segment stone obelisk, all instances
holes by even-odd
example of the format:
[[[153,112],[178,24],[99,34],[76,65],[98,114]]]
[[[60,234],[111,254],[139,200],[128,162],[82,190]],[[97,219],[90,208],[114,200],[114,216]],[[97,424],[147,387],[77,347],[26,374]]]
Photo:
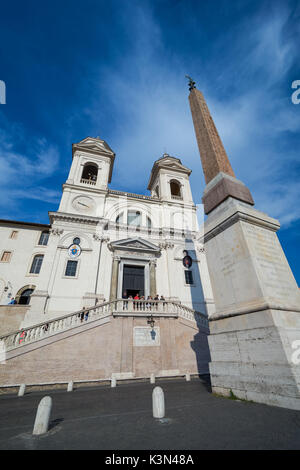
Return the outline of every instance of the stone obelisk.
[[[254,208],[254,203],[248,188],[236,178],[202,93],[195,86],[195,82],[190,78],[189,87],[190,91],[189,100],[206,183],[203,198],[204,209],[207,216],[205,223],[204,240],[208,266],[214,297],[216,311],[210,318],[210,331],[209,342],[211,358],[210,371],[213,392],[228,396],[232,392],[240,398],[300,410],[300,306],[299,289],[277,237],[276,232],[280,227],[279,222]]]

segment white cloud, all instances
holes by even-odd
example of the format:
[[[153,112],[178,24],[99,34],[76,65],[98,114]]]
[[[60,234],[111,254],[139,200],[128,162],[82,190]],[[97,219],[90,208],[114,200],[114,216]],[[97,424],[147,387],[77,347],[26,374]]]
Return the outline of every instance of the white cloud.
[[[299,211],[295,207],[299,190],[298,182],[290,175],[286,162],[296,163],[298,157],[288,143],[283,150],[278,143],[287,138],[282,134],[287,131],[294,133],[299,131],[300,125],[296,107],[291,104],[291,100],[284,100],[281,85],[296,57],[296,49],[292,39],[284,37],[283,32],[290,13],[286,6],[269,12],[268,16],[259,15],[239,25],[237,37],[230,36],[233,43],[230,58],[225,54],[222,64],[222,81],[228,85],[235,78],[240,77],[241,89],[225,99],[216,92],[214,85],[217,81],[219,66],[217,61],[206,66],[213,75],[204,77],[201,70],[201,87],[237,176],[249,185],[259,209],[267,211],[271,216],[278,217],[285,226],[300,217]],[[103,90],[110,89],[111,111],[120,119],[111,134],[109,143],[117,153],[113,182],[113,188],[121,186],[141,192],[145,191],[153,162],[165,152],[181,158],[183,163],[194,171],[191,178],[194,199],[198,202],[203,189],[203,179],[187,96],[187,86],[183,75],[188,72],[185,60],[175,53],[171,56],[163,43],[158,25],[150,14],[146,15],[140,11],[134,23],[140,26],[133,33],[142,33],[143,41],[111,68],[100,69],[101,81],[98,95],[102,97]],[[98,106],[95,100],[93,111]],[[290,85],[286,80],[286,85],[289,91]],[[99,119],[96,112],[93,119]]]
[[[30,139],[30,154],[26,154],[15,151],[16,129],[18,129],[18,136],[20,137],[20,126],[11,126],[11,131],[8,131],[8,124],[6,121],[6,131],[4,128],[0,134],[0,207],[3,217],[3,211],[8,210],[12,212],[11,218],[15,218],[15,213],[18,209],[19,203],[24,199],[29,199],[42,201],[56,204],[59,200],[59,193],[51,189],[41,186],[41,182],[46,178],[54,174],[57,169],[59,157],[58,151],[53,145],[49,145],[46,139]],[[21,139],[25,139],[25,132],[21,130],[23,133]]]

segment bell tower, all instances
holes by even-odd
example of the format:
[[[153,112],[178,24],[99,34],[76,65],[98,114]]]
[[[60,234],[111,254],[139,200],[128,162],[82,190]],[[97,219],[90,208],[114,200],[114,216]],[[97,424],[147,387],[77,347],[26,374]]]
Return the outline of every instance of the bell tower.
[[[165,201],[181,203],[184,204],[193,202],[189,179],[191,173],[190,169],[182,165],[181,160],[166,153],[164,153],[162,157],[156,161],[154,163],[151,173],[147,189],[151,191],[151,196]]]
[[[99,138],[87,137],[78,143],[72,144],[72,162],[67,181],[63,186],[63,193],[59,209],[59,212],[72,212],[70,213],[79,212],[86,213],[90,215],[99,215],[95,205],[95,198],[98,199],[101,194],[105,194],[111,181],[115,154],[105,141]]]
[[[110,183],[111,179],[115,155],[106,142],[98,138],[87,137],[78,143],[72,145],[72,159],[73,159],[68,178],[66,184],[85,185],[93,186],[98,189],[107,189],[108,183]]]

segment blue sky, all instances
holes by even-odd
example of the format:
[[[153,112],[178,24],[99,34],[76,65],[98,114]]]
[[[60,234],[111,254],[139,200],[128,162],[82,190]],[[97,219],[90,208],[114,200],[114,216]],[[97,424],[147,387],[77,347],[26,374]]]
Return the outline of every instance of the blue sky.
[[[296,278],[300,285],[299,241],[300,223],[299,190],[300,160],[300,106],[291,102],[292,82],[300,78],[299,52],[300,38],[300,1],[208,0],[103,0],[21,1],[1,2],[0,29],[0,79],[6,82],[7,105],[0,105],[0,218],[48,223],[48,210],[58,210],[62,183],[66,180],[71,161],[71,144],[89,136],[101,136],[117,154],[111,188],[147,194],[146,187],[153,162],[165,152],[180,158],[184,164],[192,169],[191,182],[195,203],[201,203],[204,181],[188,103],[188,90],[185,74],[191,75],[204,94],[237,177],[250,187],[257,208],[280,220],[279,237]]]

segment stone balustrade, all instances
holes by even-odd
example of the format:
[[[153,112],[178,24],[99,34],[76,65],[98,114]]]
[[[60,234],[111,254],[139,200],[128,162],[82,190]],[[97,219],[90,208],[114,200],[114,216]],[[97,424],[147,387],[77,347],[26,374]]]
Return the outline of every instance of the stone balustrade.
[[[136,198],[138,199],[151,200],[153,199],[153,197],[139,194],[114,190],[109,189],[108,192],[110,194],[120,195],[125,196]]]
[[[136,315],[149,317],[151,316],[168,316],[181,317],[194,322],[196,321],[197,325],[208,329],[208,320],[206,316],[174,301],[135,300],[127,299],[119,299],[101,304],[82,310],[17,331],[1,337],[0,340],[4,346],[6,351],[14,349],[24,345],[64,331],[81,325],[87,322],[94,321],[106,316],[111,315],[115,316],[120,315]],[[87,312],[86,318],[82,313]]]
[[[83,179],[83,178],[79,181],[82,183],[90,185],[96,185],[96,180],[88,179]]]
[[[171,314],[177,316],[179,311],[180,305],[173,302],[167,301],[141,300],[129,300],[120,299],[115,302],[113,313],[123,313],[121,312],[148,314]]]

